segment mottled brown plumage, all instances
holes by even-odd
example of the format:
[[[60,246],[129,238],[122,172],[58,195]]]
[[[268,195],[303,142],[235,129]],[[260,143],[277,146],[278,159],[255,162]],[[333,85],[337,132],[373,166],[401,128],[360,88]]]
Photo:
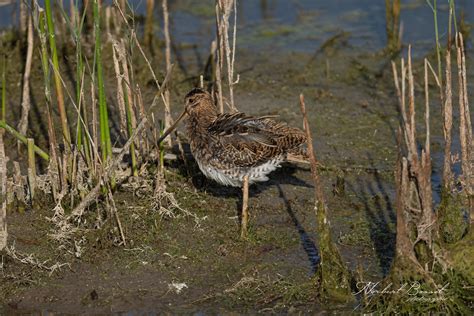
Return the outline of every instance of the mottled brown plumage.
[[[229,114],[220,114],[214,105],[210,94],[202,89],[194,89],[185,96],[187,119],[187,132],[190,142],[192,152],[201,170],[207,177],[211,178],[224,185],[241,186],[244,176],[248,174],[250,183],[268,180],[267,175],[287,159],[288,154],[301,155],[305,151],[301,148],[306,139],[304,132],[296,128],[290,127],[285,124],[274,121],[271,116],[252,117],[240,112]]]

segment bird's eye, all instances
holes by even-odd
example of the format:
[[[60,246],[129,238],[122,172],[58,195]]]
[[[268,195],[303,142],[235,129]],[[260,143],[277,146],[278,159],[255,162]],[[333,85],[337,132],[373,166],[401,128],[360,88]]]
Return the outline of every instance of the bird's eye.
[[[194,98],[190,98],[189,101],[190,103],[194,103]]]

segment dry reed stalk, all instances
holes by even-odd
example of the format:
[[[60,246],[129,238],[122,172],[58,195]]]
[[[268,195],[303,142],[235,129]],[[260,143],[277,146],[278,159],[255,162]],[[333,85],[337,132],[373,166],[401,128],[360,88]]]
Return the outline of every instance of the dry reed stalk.
[[[48,172],[50,174],[51,184],[53,195],[54,200],[57,201],[58,195],[58,190],[61,185],[61,179],[64,178],[60,175],[64,173],[59,167],[57,150],[58,144],[56,140],[56,136],[54,132],[53,124],[53,120],[51,116],[51,113],[48,101],[46,101],[46,114],[48,122],[48,127],[49,149],[49,153],[50,157],[49,161]]]
[[[143,99],[141,91],[137,85],[137,92],[136,94],[137,98],[137,102],[139,111],[138,112],[140,118],[140,122],[146,116],[146,112],[144,106]],[[148,141],[148,137],[146,137],[146,131],[144,130],[140,136],[142,150],[145,154],[150,152],[150,146]],[[154,126],[150,126],[151,129]]]
[[[112,190],[109,185],[107,190],[108,194],[107,195],[109,200],[112,207],[112,211],[116,220],[119,231],[123,244],[123,246],[126,246],[126,240],[122,224],[116,206],[113,196],[112,191]]]
[[[223,62],[224,48],[222,43],[223,33],[223,29],[221,19],[221,12],[219,2],[221,0],[216,0],[216,20],[217,36],[216,47],[215,70],[215,77],[216,85],[217,103],[221,113],[225,112],[224,111],[224,107],[222,85],[222,76]]]
[[[30,197],[30,202],[33,203],[34,198],[35,194],[36,184],[36,174],[37,176],[36,169],[35,155],[34,148],[34,139],[30,138],[29,137],[27,141],[28,155],[28,182]]]
[[[113,37],[111,33],[110,24],[111,26],[111,13],[112,9],[110,6],[106,6],[108,7],[105,7],[105,29],[107,40],[108,42],[112,41]]]
[[[3,138],[4,132],[3,130],[0,130],[0,251],[4,249],[7,245],[7,239],[8,235],[7,226],[7,171],[5,150]]]
[[[13,163],[14,170],[13,177],[13,179],[15,187],[15,191],[16,199],[21,202],[26,203],[26,199],[24,187],[23,178],[21,174],[21,171],[19,162],[15,161]]]
[[[21,118],[18,125],[18,129],[21,134],[26,135],[28,123],[28,119],[29,111],[31,106],[30,97],[30,78],[32,63],[33,51],[34,45],[33,22],[32,15],[28,13],[27,42],[27,50],[25,68],[23,79],[23,86],[22,99],[21,108],[22,106],[21,114]],[[23,1],[20,2],[23,3]]]
[[[113,9],[111,12],[112,22],[114,26],[114,32],[116,37],[121,36],[121,29],[122,23],[121,19],[119,19],[117,10],[114,6]]]
[[[71,158],[69,153],[65,151],[65,152],[62,153],[62,158],[59,165],[60,170],[64,170],[61,174],[62,175],[61,182],[61,195],[64,196],[66,195],[69,189],[69,185],[67,175],[68,177],[68,173],[64,171],[66,170],[67,170],[70,165],[69,163]]]
[[[137,128],[136,127],[136,119],[135,110],[136,106],[134,100],[131,87],[132,83],[132,79],[130,75],[134,71],[129,71],[129,64],[126,51],[125,39],[122,39],[118,47],[119,48],[118,52],[119,52],[118,56],[122,66],[124,82],[126,86],[126,100],[125,104],[127,104],[130,106],[131,124],[133,129]],[[131,62],[130,64],[130,69],[132,69]]]
[[[472,149],[472,129],[467,89],[467,78],[465,54],[463,37],[461,33],[458,33],[456,37],[457,62],[458,72],[459,100],[460,122],[460,128],[461,160],[463,179],[463,186],[466,191],[469,200],[470,216],[471,223],[474,223],[474,219],[473,180],[474,182],[472,168],[473,164]]]
[[[425,114],[426,136],[425,144],[420,157],[418,153],[416,139],[414,84],[414,79],[412,70],[411,53],[411,48],[409,46],[407,70],[402,58],[402,90],[401,92],[398,82],[398,74],[394,71],[395,86],[399,97],[399,105],[402,118],[401,123],[401,132],[405,141],[403,146],[406,150],[406,157],[399,159],[399,163],[397,175],[397,180],[400,187],[397,190],[397,205],[400,209],[396,214],[403,214],[405,219],[400,218],[400,225],[408,225],[404,228],[397,228],[401,233],[408,232],[410,226],[416,227],[416,232],[414,237],[408,241],[410,245],[408,248],[406,240],[400,242],[400,248],[396,251],[402,254],[405,252],[410,253],[409,247],[413,251],[414,247],[420,242],[424,242],[426,247],[433,253],[432,245],[433,235],[432,237],[433,225],[436,219],[433,211],[431,181],[430,133],[429,116],[428,81],[428,62],[425,58],[424,68],[425,82]],[[408,109],[405,108],[406,91],[405,90],[405,79],[408,83]],[[408,79],[403,75],[406,71],[408,74]],[[420,243],[420,247],[425,247]],[[405,235],[399,238],[405,238]]]
[[[98,150],[97,146],[99,143],[97,125],[98,124],[97,119],[96,101],[95,94],[95,85],[93,81],[92,80],[90,89],[91,91],[91,100],[92,122],[92,140],[93,144],[95,144],[93,152],[93,160],[92,158],[93,164],[93,173],[96,174],[98,173],[97,167],[98,168],[100,156]]]
[[[126,12],[127,6],[127,0],[119,0],[119,6],[123,12]]]
[[[211,94],[213,102],[216,104],[216,95],[217,91],[215,90],[216,86],[217,79],[216,78],[217,72],[216,68],[217,64],[216,62],[217,48],[217,39],[211,42],[211,45],[210,52],[207,64],[205,69],[206,73],[205,74],[207,78],[207,81],[209,81],[213,84],[210,85],[211,89]]]
[[[241,217],[242,215],[241,224],[241,238],[245,239],[248,235],[248,226],[249,214],[248,210],[249,188],[249,179],[248,175],[245,175],[243,179],[243,185],[242,189],[243,195],[242,206],[242,210]]]
[[[239,79],[239,75],[234,81],[235,50],[236,42],[237,9],[236,4],[236,0],[221,0],[221,2],[226,2],[223,18],[225,46],[226,61],[227,67],[227,73],[229,90],[230,108],[233,111],[237,111],[234,102],[234,96],[233,89],[234,85],[238,83]],[[232,11],[232,6],[234,13],[233,42],[232,48],[230,47],[229,34],[229,22],[230,14]]]
[[[146,3],[146,13],[144,31],[144,38],[143,38],[145,46],[150,47],[148,48],[152,49],[154,34],[154,12],[155,0],[147,0]]]
[[[134,142],[138,135],[140,135],[145,128],[148,122],[147,115],[144,116],[126,143],[122,148],[119,153],[103,171],[101,177],[106,184],[109,179],[115,171],[115,170],[119,165],[132,142]],[[93,189],[89,192],[75,209],[71,213],[68,217],[69,219],[82,216],[84,209],[90,205],[100,194],[101,182],[103,181],[99,181]],[[155,97],[151,106],[149,107],[148,112],[149,114],[157,105],[157,99],[158,95],[162,95],[163,88],[167,83],[171,74],[172,69],[167,73],[161,86]]]
[[[403,157],[401,139],[402,132],[399,128],[398,146],[399,152],[397,161],[396,174],[396,214],[397,218],[396,231],[396,256],[409,258],[411,262],[417,262],[412,242],[410,239],[408,231],[408,223],[406,219],[405,211],[407,208],[407,196],[409,196],[409,184],[408,163],[406,157]]]
[[[114,68],[116,76],[117,84],[117,100],[119,112],[120,122],[120,134],[124,137],[127,133],[127,122],[125,104],[125,97],[123,89],[123,75],[120,70],[120,67],[118,55],[118,42],[114,40],[112,45],[113,57]]]
[[[452,117],[453,113],[452,102],[452,95],[451,54],[451,50],[449,47],[446,52],[446,67],[445,74],[446,78],[445,89],[445,94],[443,106],[443,128],[445,144],[444,151],[443,181],[444,188],[450,192],[452,188],[453,183],[453,179],[451,161],[452,132]]]
[[[165,52],[166,70],[168,72],[171,66],[171,45],[169,29],[169,21],[168,2],[167,0],[163,0],[162,3],[163,14],[164,26],[165,48]],[[164,115],[165,119],[165,125],[164,127],[166,131],[173,123],[170,111],[170,94],[169,87],[166,87],[164,92],[165,102],[164,101],[165,107]],[[172,140],[169,136],[166,141],[168,146],[172,147]]]
[[[76,11],[75,0],[70,0],[69,3],[69,14],[70,24],[73,25],[77,25],[77,20]]]
[[[218,66],[216,69],[216,75],[218,84],[222,89],[222,84],[221,77],[223,72],[224,58],[225,57],[227,72],[227,79],[229,90],[229,107],[231,111],[237,111],[234,102],[234,93],[233,89],[234,85],[238,83],[239,79],[239,75],[235,80],[234,77],[235,54],[236,38],[237,9],[235,0],[217,0],[216,8],[217,30],[217,40],[219,48],[218,51]],[[229,33],[229,21],[231,12],[234,11],[234,19],[233,32],[232,47],[230,46]],[[223,112],[223,100],[222,91],[218,91],[219,95],[219,105]]]
[[[51,183],[51,188],[53,196],[54,201],[57,202],[59,197],[58,194],[58,190],[60,186],[60,171],[58,165],[56,148],[57,148],[52,142],[50,145],[50,159],[48,167],[48,172]],[[48,121],[48,131],[51,127],[52,130],[52,125],[50,128],[50,124]],[[49,114],[48,112],[48,116],[50,116]],[[48,120],[50,119],[49,117]]]
[[[317,170],[318,162],[315,155],[313,145],[311,133],[307,117],[305,103],[303,94],[300,94],[300,108],[303,116],[304,122],[304,129],[306,133],[307,141],[306,139],[307,146],[307,150],[309,158],[311,168],[311,172],[314,183],[314,193],[316,200],[316,204],[320,203],[324,205],[324,198],[323,191],[318,172]]]

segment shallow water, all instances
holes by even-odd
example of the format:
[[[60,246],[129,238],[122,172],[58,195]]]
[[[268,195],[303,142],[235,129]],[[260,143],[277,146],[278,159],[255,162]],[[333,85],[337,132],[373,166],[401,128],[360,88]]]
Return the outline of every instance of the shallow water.
[[[341,32],[350,32],[349,43],[371,50],[379,50],[386,45],[385,22],[385,8],[384,1],[362,0],[357,1],[347,0],[320,1],[310,0],[238,0],[238,39],[237,44],[239,48],[261,48],[308,52],[316,50],[326,39]],[[203,52],[208,51],[210,42],[214,39],[214,1],[182,0],[169,1],[172,40],[177,44],[189,44],[194,45]],[[424,0],[402,0],[401,19],[404,31],[403,42],[416,45],[418,54],[422,54],[431,49],[434,36],[434,25],[432,12]],[[0,6],[0,29],[17,24],[16,2],[13,4]],[[469,0],[457,0],[456,4],[458,17],[463,13],[466,23],[474,22],[474,2]],[[447,24],[448,10],[447,1],[438,1],[438,18],[441,38],[445,37]],[[146,7],[146,1],[130,0],[130,5],[136,14],[144,14]],[[155,3],[156,18],[161,22],[161,1]],[[66,12],[69,3],[67,0],[65,4]]]

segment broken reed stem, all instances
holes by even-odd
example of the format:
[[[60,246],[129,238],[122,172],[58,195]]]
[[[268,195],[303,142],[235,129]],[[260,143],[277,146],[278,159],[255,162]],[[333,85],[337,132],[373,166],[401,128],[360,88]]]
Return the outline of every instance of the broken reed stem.
[[[4,249],[7,245],[7,239],[8,235],[7,226],[7,219],[6,221],[7,213],[7,171],[5,150],[3,137],[4,131],[0,129],[0,251]]]
[[[334,300],[343,302],[347,302],[353,300],[349,280],[349,273],[339,251],[332,240],[330,226],[327,214],[327,209],[324,201],[323,190],[317,169],[318,162],[315,156],[310,128],[307,116],[303,93],[300,95],[300,108],[303,116],[304,128],[306,135],[307,151],[311,167],[311,172],[314,184],[314,189],[315,201],[314,208],[318,229],[318,233],[320,253],[320,262],[317,273],[318,290],[321,296]]]
[[[63,141],[66,147],[66,151],[69,151],[71,143],[71,139],[65,106],[63,92],[60,78],[59,65],[58,55],[57,51],[55,35],[55,30],[53,17],[53,13],[51,7],[51,0],[45,0],[45,7],[47,26],[48,35],[49,39],[53,69],[58,106],[58,110],[60,115],[62,129]]]
[[[443,128],[445,145],[444,150],[443,180],[443,185],[445,189],[449,192],[452,190],[453,180],[451,164],[451,157],[452,135],[452,117],[453,113],[452,102],[452,95],[451,54],[451,50],[449,46],[446,53],[446,65],[445,74],[446,78],[445,89],[445,94],[443,106]],[[425,64],[427,63],[425,59]]]
[[[115,171],[127,150],[130,146],[132,142],[134,142],[138,135],[140,135],[146,126],[148,122],[147,115],[144,115],[141,121],[119,153],[103,171],[102,177],[105,182],[110,178]],[[76,217],[81,216],[85,208],[89,206],[99,195],[102,181],[99,181],[96,185],[84,198],[78,206],[73,210],[68,218],[72,218]],[[158,105],[157,101],[158,95],[162,95],[163,89],[166,85],[171,73],[173,67],[171,67],[170,71],[166,73],[166,75],[162,84],[153,101],[152,105],[149,107],[148,112],[149,113]]]
[[[32,15],[28,13],[27,43],[27,50],[25,67],[23,79],[23,83],[22,100],[21,107],[22,107],[20,120],[18,124],[18,129],[21,134],[26,134],[27,130],[29,112],[31,104],[30,103],[30,83],[29,83],[31,71],[33,53],[34,43],[33,28],[33,24]]]
[[[472,153],[472,129],[468,97],[467,88],[467,78],[465,54],[463,37],[461,33],[457,33],[456,39],[457,61],[458,74],[459,98],[460,124],[461,161],[464,185],[469,201],[471,226],[474,222],[474,218],[473,183],[473,173],[472,168],[473,164]]]
[[[35,162],[34,141],[31,137],[27,139],[28,157],[28,183],[31,203],[33,203],[35,193],[36,183],[36,164]]]
[[[432,203],[431,176],[430,139],[429,108],[428,81],[428,68],[429,64],[426,58],[424,64],[425,86],[425,107],[426,141],[420,157],[418,153],[416,138],[415,111],[414,80],[412,69],[411,54],[411,47],[409,47],[408,54],[408,62],[407,69],[405,69],[403,58],[401,65],[402,69],[402,90],[399,89],[398,75],[396,71],[396,67],[393,67],[395,84],[399,98],[402,119],[400,124],[402,132],[404,136],[406,151],[407,151],[406,158],[400,153],[399,163],[397,175],[400,187],[396,192],[401,196],[397,196],[398,206],[404,211],[399,211],[411,220],[409,220],[416,229],[416,234],[414,240],[409,241],[413,246],[419,242],[424,241],[426,246],[431,249],[434,217]],[[405,98],[405,79],[408,83],[408,109],[406,109],[404,104]],[[414,212],[415,216],[409,216],[404,214]],[[406,71],[408,72],[408,79],[403,75]],[[410,223],[403,221],[406,225],[410,225]],[[408,226],[402,230],[408,231]],[[402,153],[402,144],[399,149]],[[408,178],[408,170],[411,174]],[[419,247],[423,247],[422,243]]]
[[[408,164],[407,160],[403,155],[402,144],[401,137],[403,133],[400,126],[398,130],[397,141],[397,146],[398,152],[396,170],[396,216],[397,220],[396,229],[396,257],[402,257],[407,256],[414,262],[416,262],[416,257],[408,233],[408,227],[405,218],[405,211],[407,203],[407,197],[409,193],[408,168]]]
[[[169,22],[168,1],[164,0],[162,2],[163,15],[164,25],[165,50],[166,71],[169,71],[171,64],[171,45],[169,29]],[[170,111],[170,90],[167,86],[164,92],[165,100],[164,104],[165,106],[164,110],[165,124],[164,128],[167,129],[173,124],[172,119]],[[168,137],[166,141],[168,146],[172,146],[172,138]]]
[[[315,155],[313,145],[311,133],[308,121],[307,116],[304,98],[304,94],[300,94],[300,108],[303,116],[304,124],[304,128],[306,135],[307,150],[311,167],[311,172],[314,183],[315,195],[316,201],[315,205],[320,203],[324,206],[324,198],[322,186],[320,180],[317,169],[318,162]]]

